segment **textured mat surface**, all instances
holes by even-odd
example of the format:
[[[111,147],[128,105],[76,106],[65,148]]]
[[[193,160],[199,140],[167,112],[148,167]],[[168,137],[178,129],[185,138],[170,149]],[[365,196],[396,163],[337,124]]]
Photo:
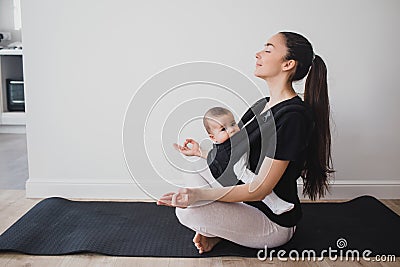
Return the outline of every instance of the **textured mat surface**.
[[[121,256],[184,257],[231,256],[257,257],[258,250],[243,247],[227,241],[219,242],[211,252],[199,255],[192,242],[194,232],[179,224],[172,207],[158,206],[154,203],[120,202],[89,202],[71,201],[60,198],[49,198],[40,202],[35,206],[0,236],[0,251],[11,251],[37,255],[55,255],[88,252]],[[284,249],[287,253],[294,249],[298,252],[313,249],[319,256],[322,250],[335,249],[344,253],[347,249],[362,251],[367,249],[373,251],[371,255],[393,255],[400,256],[400,217],[375,198],[368,196],[363,196],[344,203],[303,203],[303,216],[291,241],[275,250]]]

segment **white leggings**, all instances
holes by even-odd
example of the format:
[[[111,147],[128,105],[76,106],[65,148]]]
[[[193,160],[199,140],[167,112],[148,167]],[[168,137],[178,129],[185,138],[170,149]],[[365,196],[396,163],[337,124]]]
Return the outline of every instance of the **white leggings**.
[[[176,208],[176,215],[181,224],[207,237],[219,237],[247,247],[263,249],[266,245],[270,249],[284,244],[292,238],[296,227],[283,227],[270,220],[266,215],[256,208],[241,202],[230,203],[226,202],[215,201],[205,205],[192,207],[184,209],[180,208]],[[214,178],[208,168],[203,169],[205,170],[195,173],[184,173],[184,180],[187,187],[222,187]]]

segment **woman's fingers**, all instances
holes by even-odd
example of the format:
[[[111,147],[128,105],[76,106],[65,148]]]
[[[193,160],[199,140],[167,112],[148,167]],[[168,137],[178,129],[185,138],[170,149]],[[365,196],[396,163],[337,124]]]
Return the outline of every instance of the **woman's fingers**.
[[[166,199],[162,199],[157,200],[156,204],[159,205],[172,206],[171,203],[171,201]]]
[[[177,194],[173,194],[172,197],[171,203],[173,206],[177,206],[176,205],[177,199],[176,201],[177,197]]]
[[[174,143],[173,146],[176,150],[180,151],[180,150],[184,149],[184,147],[179,145],[179,144]]]
[[[171,206],[170,203],[164,202],[159,200],[155,203],[158,205]]]
[[[178,207],[185,208],[189,206],[189,199],[188,194],[177,193],[173,195],[172,198],[171,204],[176,207]]]
[[[184,143],[186,145],[190,143],[191,144],[195,143],[197,142],[193,139],[189,138],[187,138]]]
[[[174,192],[171,192],[167,193],[161,196],[160,199],[171,199],[172,195],[176,193]]]
[[[189,147],[188,144],[191,144],[193,146],[197,144],[198,143],[194,140],[190,138],[187,138],[181,147],[179,144],[175,143],[173,143],[173,147],[177,150],[181,152],[186,151],[190,151],[194,148],[193,147]]]
[[[188,145],[186,144],[191,144],[193,148],[193,146],[197,143],[195,140],[188,138],[190,139],[186,139],[185,144],[186,147]]]
[[[179,193],[168,193],[164,195],[157,201],[157,205],[164,205],[166,206],[177,207],[185,208],[190,205],[189,204],[188,199],[189,199],[188,194],[184,194],[177,192]]]
[[[188,205],[188,199],[187,195],[183,197],[181,193],[177,193],[171,192],[169,193],[167,193],[160,197],[157,201],[157,205],[162,205],[174,207],[187,207]]]
[[[186,146],[186,144],[183,145],[185,146],[181,146],[178,144],[174,143],[173,146],[175,149],[181,152],[182,151],[186,151],[190,149]]]
[[[184,188],[185,189],[180,189],[178,193],[173,192],[167,193],[160,197],[157,201],[157,205],[163,205],[173,207],[187,208],[190,205],[189,200],[189,194],[188,190]]]
[[[170,203],[172,202],[164,200],[162,201],[158,200],[156,204],[158,205],[162,205],[171,207],[175,207]]]
[[[166,194],[165,194],[157,200],[157,205],[162,205],[174,207],[171,205],[172,195],[175,193],[168,193]]]
[[[180,146],[178,144],[174,143],[173,146],[175,149],[179,151],[180,150]]]

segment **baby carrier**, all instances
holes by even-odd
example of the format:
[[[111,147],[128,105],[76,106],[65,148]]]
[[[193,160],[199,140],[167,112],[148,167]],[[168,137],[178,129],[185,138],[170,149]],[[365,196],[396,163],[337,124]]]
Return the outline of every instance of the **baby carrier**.
[[[232,168],[244,154],[247,153],[248,159],[248,169],[257,174],[266,154],[270,155],[274,155],[276,142],[276,133],[275,122],[277,122],[288,113],[295,112],[302,114],[306,122],[312,122],[312,114],[304,105],[296,104],[287,105],[279,109],[274,115],[270,108],[262,114],[259,113],[264,109],[267,102],[267,98],[262,98],[249,108],[242,117],[238,125],[241,130],[223,143],[219,144],[214,144],[207,157],[207,162],[210,170],[215,179],[223,186],[230,186],[244,183],[238,180]],[[308,137],[305,141],[307,147],[312,131],[312,128]],[[247,124],[253,117],[257,122]],[[309,126],[314,128],[314,123]]]

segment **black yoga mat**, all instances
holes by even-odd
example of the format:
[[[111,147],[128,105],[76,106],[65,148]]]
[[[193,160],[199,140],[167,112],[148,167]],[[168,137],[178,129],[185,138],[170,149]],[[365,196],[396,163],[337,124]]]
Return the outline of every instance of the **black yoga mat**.
[[[193,231],[179,224],[172,207],[158,206],[154,203],[124,202],[90,202],[72,201],[61,198],[49,198],[40,202],[35,206],[0,236],[0,251],[10,251],[36,255],[55,255],[88,252],[120,256],[183,257],[232,256],[257,257],[258,249],[252,249],[240,246],[225,240],[216,245],[212,251],[200,255],[192,243]],[[303,217],[297,227],[296,233],[288,243],[274,249],[277,251],[282,249],[288,252],[295,250],[300,253],[304,250],[314,250],[317,256],[324,250],[333,249],[345,251],[349,249],[361,252],[367,249],[371,251],[373,255],[393,255],[400,256],[400,217],[376,199],[370,196],[363,196],[344,203],[302,203]]]

